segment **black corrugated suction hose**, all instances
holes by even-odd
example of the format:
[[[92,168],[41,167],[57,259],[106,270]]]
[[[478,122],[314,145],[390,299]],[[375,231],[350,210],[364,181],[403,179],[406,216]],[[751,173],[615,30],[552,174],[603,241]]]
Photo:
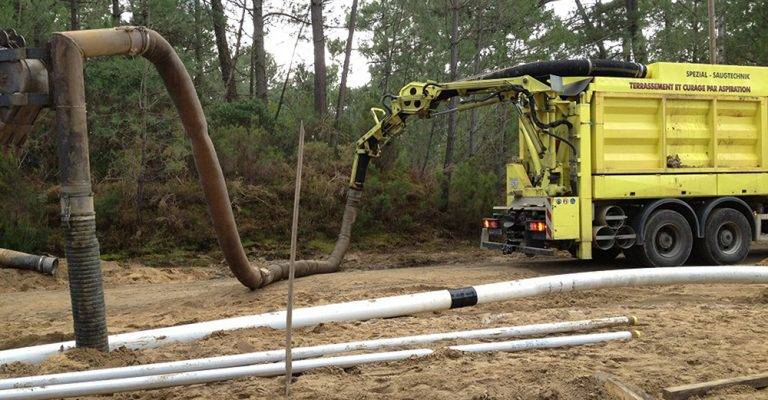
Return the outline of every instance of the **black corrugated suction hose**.
[[[482,80],[507,78],[528,75],[540,80],[547,80],[550,75],[563,76],[594,76],[642,78],[646,76],[647,70],[646,66],[640,63],[612,60],[597,59],[593,60],[585,59],[542,61],[523,64],[481,74],[472,78]]]
[[[107,328],[105,318],[105,305],[99,254],[99,244],[95,234],[95,216],[72,218],[68,221],[68,229],[65,229],[67,242],[66,247],[71,300],[77,346],[104,350],[108,350]]]

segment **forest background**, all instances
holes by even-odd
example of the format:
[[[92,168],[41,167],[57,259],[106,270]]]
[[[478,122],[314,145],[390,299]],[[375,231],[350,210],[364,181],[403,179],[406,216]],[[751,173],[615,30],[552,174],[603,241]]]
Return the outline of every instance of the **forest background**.
[[[531,61],[586,57],[635,61],[708,62],[707,0],[425,0],[287,0],[276,5],[260,0],[6,0],[0,2],[0,27],[16,29],[30,45],[42,46],[54,31],[133,25],[147,26],[160,32],[177,50],[191,74],[206,112],[212,137],[226,177],[241,235],[251,256],[270,250],[285,251],[289,228],[298,126],[302,120],[308,128],[300,236],[304,251],[326,252],[332,247],[339,225],[355,140],[372,126],[369,109],[410,81],[451,81],[485,71]],[[105,259],[119,259],[213,251],[216,245],[187,140],[159,77],[149,63],[124,57],[98,60],[86,64],[86,81],[91,155],[99,236]],[[516,118],[509,106],[499,105],[444,117],[409,122],[407,132],[391,144],[370,171],[361,211],[354,232],[356,245],[386,247],[441,238],[476,241],[481,218],[503,201],[504,166],[517,152]],[[10,154],[0,154],[0,247],[32,252],[64,253],[58,213],[57,161],[50,111],[40,119],[27,143]],[[717,1],[718,63],[768,66],[768,2],[760,0]],[[265,46],[266,34],[272,29],[296,31],[296,43],[312,43],[312,61],[278,65]],[[350,58],[365,58],[370,81],[348,88]],[[345,35],[327,35],[340,29]],[[342,10],[330,15],[328,9]]]

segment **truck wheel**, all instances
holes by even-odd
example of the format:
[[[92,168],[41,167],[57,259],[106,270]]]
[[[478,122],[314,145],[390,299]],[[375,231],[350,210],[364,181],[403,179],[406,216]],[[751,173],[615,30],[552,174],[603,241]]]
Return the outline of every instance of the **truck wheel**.
[[[708,265],[719,265],[736,264],[744,260],[748,254],[751,240],[751,227],[745,216],[736,210],[729,208],[721,208],[713,211],[707,219],[704,238],[696,242],[696,254]]]
[[[669,267],[682,265],[688,258],[693,246],[693,234],[687,220],[680,213],[670,210],[659,210],[652,214],[645,223],[644,234],[642,246],[636,246],[633,252],[636,256],[636,260],[647,266],[658,267]]]

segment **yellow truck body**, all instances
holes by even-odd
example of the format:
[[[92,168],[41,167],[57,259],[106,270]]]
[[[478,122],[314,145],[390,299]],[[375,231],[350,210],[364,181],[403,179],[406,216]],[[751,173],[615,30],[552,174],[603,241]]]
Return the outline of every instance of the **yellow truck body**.
[[[756,67],[658,63],[649,66],[649,78],[638,80],[622,78],[596,78],[587,95],[591,94],[589,123],[592,139],[591,154],[591,172],[594,177],[593,198],[738,195],[745,194],[768,194],[768,187],[762,181],[768,168],[768,68]]]
[[[574,202],[563,205],[563,194],[532,184],[523,167],[531,157],[530,137],[526,137],[521,118],[519,159],[507,166],[507,205],[496,210],[520,211],[541,209],[547,216],[547,241],[573,241],[572,253],[580,258],[592,259],[599,207],[615,205],[627,210],[627,224],[638,230],[638,240],[644,231],[643,225],[652,213],[646,209],[662,204],[687,218],[695,239],[704,240],[711,210],[729,204],[750,221],[750,240],[763,239],[761,221],[766,218],[762,208],[762,198],[768,195],[768,67],[666,63],[649,64],[644,78],[592,77],[563,78],[566,84],[589,79],[589,83],[579,94],[560,106],[546,109],[550,120],[565,115],[573,124],[572,141],[578,149],[576,178],[578,189]]]

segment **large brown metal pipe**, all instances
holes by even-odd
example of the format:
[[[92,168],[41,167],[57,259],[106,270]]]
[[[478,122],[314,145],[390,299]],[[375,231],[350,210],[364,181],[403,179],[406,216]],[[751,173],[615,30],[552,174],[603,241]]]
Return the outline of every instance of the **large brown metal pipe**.
[[[195,162],[218,240],[225,258],[233,273],[241,283],[252,289],[258,288],[287,277],[288,263],[276,264],[260,269],[253,267],[248,260],[240,240],[224,178],[216,153],[207,131],[207,124],[201,105],[189,74],[171,45],[157,33],[146,28],[120,27],[121,28],[57,33],[54,42],[78,51],[80,55],[79,66],[82,70],[82,58],[117,55],[141,55],[153,63],[160,75],[177,109],[186,133],[191,140]],[[327,260],[303,260],[296,263],[296,277],[337,271],[350,244],[351,229],[356,216],[361,191],[350,189],[347,200],[340,234],[333,252]],[[85,121],[84,107],[76,119]],[[87,140],[85,157],[87,162]],[[78,60],[71,60],[77,66]]]
[[[251,266],[243,249],[234,218],[223,174],[214,148],[208,133],[206,120],[191,78],[182,62],[171,45],[156,32],[145,28],[121,27],[122,28],[66,32],[54,34],[63,39],[56,42],[78,49],[81,58],[118,55],[141,55],[153,63],[161,77],[177,109],[184,129],[191,142],[196,166],[218,240],[226,260],[237,279],[251,289],[261,286],[262,278],[261,271]]]
[[[52,92],[56,111],[55,126],[57,141],[61,188],[60,193],[61,219],[66,239],[66,256],[68,263],[68,275],[76,344],[79,347],[95,348],[104,351],[109,350],[99,244],[96,236],[95,214],[90,171],[83,66],[84,59],[79,48],[63,35],[54,35],[51,40]]]
[[[295,277],[307,276],[315,274],[335,272],[338,271],[339,267],[350,244],[351,238],[351,230],[357,215],[358,204],[361,197],[362,191],[349,188],[347,196],[347,201],[342,220],[341,230],[333,251],[327,259],[323,260],[304,260],[296,261],[295,266]],[[265,277],[262,286],[287,278],[290,264],[286,262],[284,263],[270,265],[264,268]]]

